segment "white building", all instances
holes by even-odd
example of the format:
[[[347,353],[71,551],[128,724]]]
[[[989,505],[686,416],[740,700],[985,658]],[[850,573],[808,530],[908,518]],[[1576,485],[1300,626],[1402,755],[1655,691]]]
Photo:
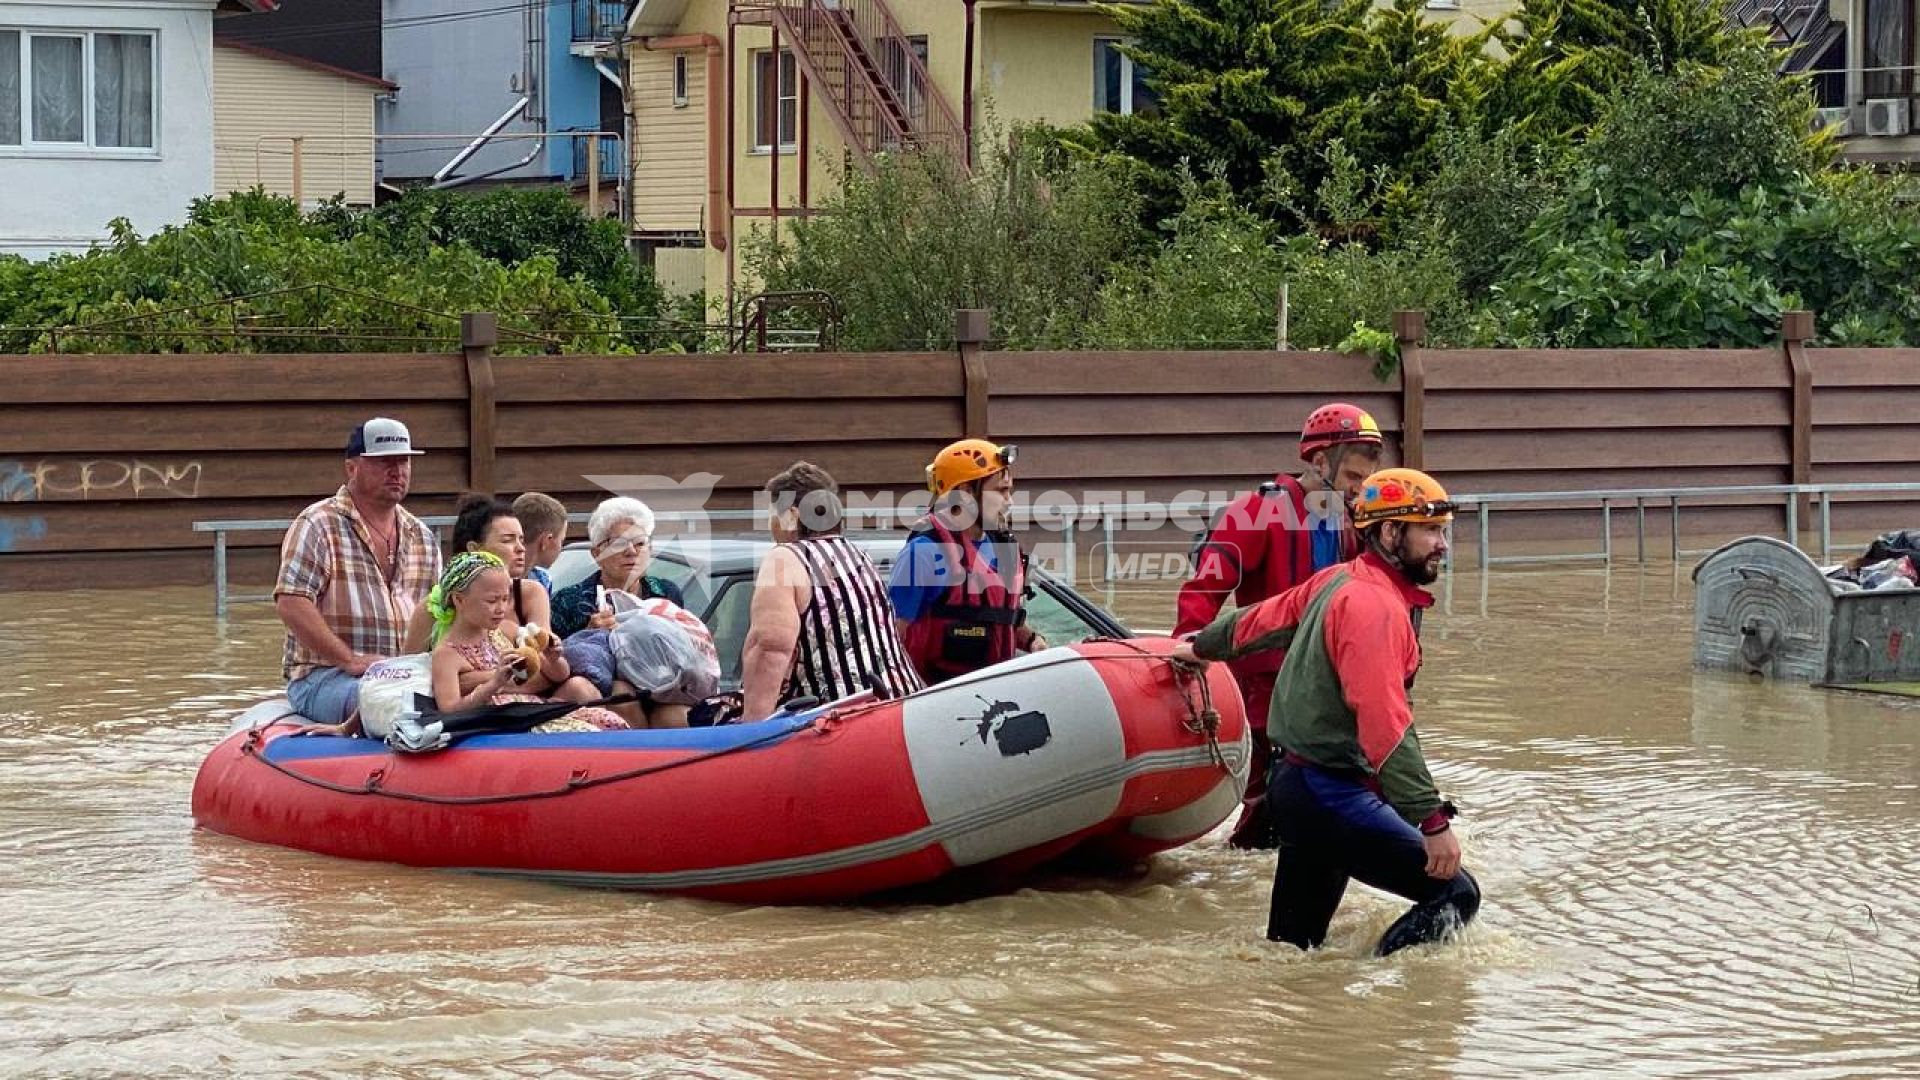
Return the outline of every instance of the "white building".
[[[39,257],[58,251],[82,250],[106,237],[110,220],[124,216],[143,234],[183,220],[190,201],[213,191],[214,151],[212,21],[216,13],[272,10],[278,0],[0,0],[0,193],[0,252]]]

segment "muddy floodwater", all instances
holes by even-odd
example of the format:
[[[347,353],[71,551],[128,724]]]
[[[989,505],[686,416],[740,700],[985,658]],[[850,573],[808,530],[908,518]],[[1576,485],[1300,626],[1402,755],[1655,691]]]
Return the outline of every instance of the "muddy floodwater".
[[[1458,943],[1374,961],[1366,952],[1400,905],[1355,885],[1325,950],[1306,956],[1262,940],[1272,857],[1228,851],[1218,833],[1123,881],[1054,876],[1012,895],[941,905],[783,909],[740,907],[330,860],[197,833],[188,812],[194,769],[236,712],[275,690],[281,631],[264,604],[216,625],[205,589],[0,595],[0,1076],[759,1077],[1541,1077],[1545,1076],[1920,1077],[1920,708],[1905,702],[1690,672],[1690,586],[1665,567],[1525,571],[1456,577],[1450,604],[1430,617],[1415,710],[1441,786],[1461,805],[1468,863],[1486,890],[1482,918]],[[1121,593],[1112,603],[1139,626],[1166,626],[1172,597],[1165,589]]]

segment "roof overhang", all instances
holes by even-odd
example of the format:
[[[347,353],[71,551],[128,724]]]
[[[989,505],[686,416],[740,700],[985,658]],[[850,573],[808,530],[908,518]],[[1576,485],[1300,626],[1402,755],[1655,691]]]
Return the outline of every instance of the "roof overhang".
[[[267,13],[277,10],[279,6],[279,0],[218,0],[217,13],[230,14]]]
[[[399,84],[390,81],[246,42],[216,38],[215,46],[255,55],[262,58],[364,84],[389,93],[400,90]]]
[[[657,36],[673,34],[678,28],[689,4],[689,0],[639,0],[634,4],[628,20],[626,31],[628,38]]]

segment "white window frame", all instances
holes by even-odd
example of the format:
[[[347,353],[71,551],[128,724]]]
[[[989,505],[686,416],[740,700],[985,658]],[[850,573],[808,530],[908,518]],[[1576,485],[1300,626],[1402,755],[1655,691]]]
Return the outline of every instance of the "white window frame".
[[[1093,111],[1098,114],[1103,112],[1121,115],[1133,115],[1135,110],[1134,93],[1136,70],[1133,58],[1117,48],[1131,39],[1104,35],[1093,38],[1094,79]],[[1103,108],[1100,101],[1101,71],[1099,62],[1102,46],[1110,47],[1121,60],[1120,97],[1119,107],[1115,109]]]
[[[761,141],[763,110],[769,99],[764,90],[763,73],[770,66],[775,72],[775,92],[772,99],[775,114],[774,137],[779,143],[779,152],[785,154],[797,152],[797,133],[799,125],[799,73],[796,59],[790,48],[782,47],[775,63],[769,66],[763,62],[770,53],[771,49],[754,49],[749,54],[751,59],[752,123],[752,154],[772,154],[773,145]],[[779,131],[783,102],[791,100],[794,104],[795,123],[793,132]],[[790,66],[794,74],[794,92],[790,97],[779,94],[782,69]]]
[[[672,81],[671,85],[672,107],[677,108],[686,108],[689,103],[690,77],[689,68],[690,59],[687,53],[674,53],[671,74]]]
[[[0,145],[0,157],[75,157],[129,159],[158,159],[161,155],[161,85],[162,43],[160,30],[149,27],[79,27],[0,25],[0,31],[20,34],[20,143]],[[96,145],[95,37],[102,35],[144,37],[150,40],[151,74],[153,93],[151,121],[152,147],[120,147]],[[80,38],[82,45],[81,57],[83,137],[79,142],[36,141],[33,130],[32,41],[36,38]]]

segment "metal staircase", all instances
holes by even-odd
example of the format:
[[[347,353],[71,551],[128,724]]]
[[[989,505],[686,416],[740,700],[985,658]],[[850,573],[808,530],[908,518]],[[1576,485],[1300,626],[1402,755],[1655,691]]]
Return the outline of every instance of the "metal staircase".
[[[964,131],[955,111],[931,79],[925,63],[883,0],[735,0],[734,9],[750,20],[771,23],[815,93],[826,102],[828,114],[849,145],[867,162],[883,152],[924,152],[942,154],[961,164],[965,161]]]

